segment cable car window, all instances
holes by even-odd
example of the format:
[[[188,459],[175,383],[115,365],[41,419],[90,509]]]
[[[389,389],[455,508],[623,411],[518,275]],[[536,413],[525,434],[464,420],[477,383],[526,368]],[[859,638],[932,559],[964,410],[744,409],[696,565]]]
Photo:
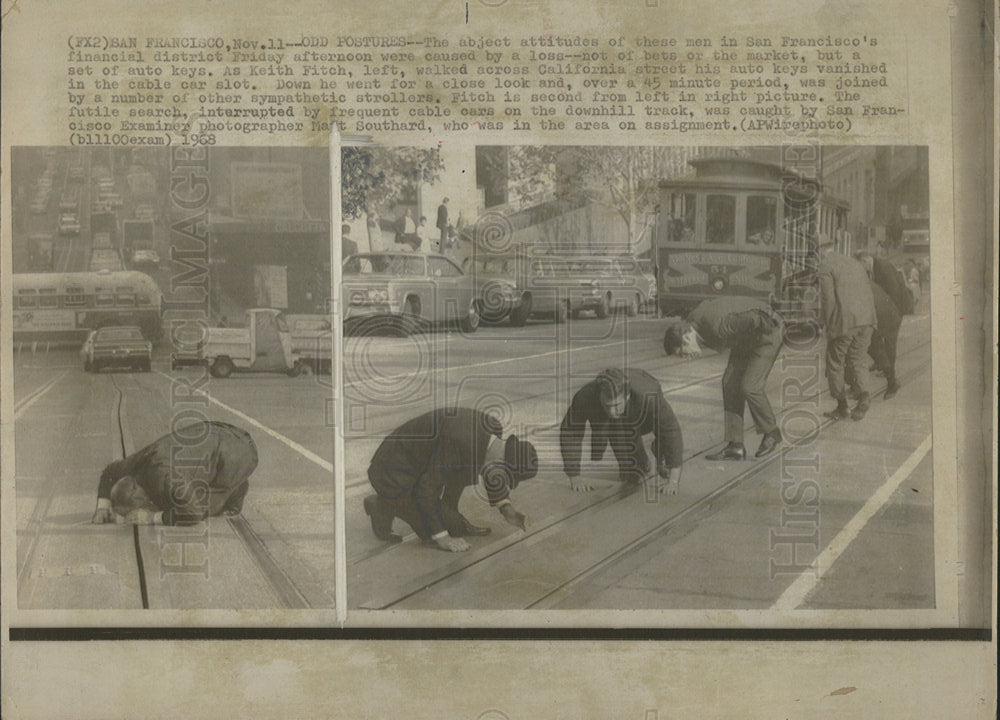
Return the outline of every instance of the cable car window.
[[[674,193],[672,200],[673,204],[670,230],[668,237],[670,242],[691,243],[695,241],[696,215],[696,195],[692,193]]]
[[[713,194],[706,197],[706,211],[707,218],[706,231],[706,238],[708,243],[717,244],[734,244],[735,240],[736,210],[736,199],[733,195]]]
[[[86,297],[84,288],[77,286],[67,286],[66,291],[65,289],[66,294],[64,298],[64,306],[69,307],[83,307],[86,303]]]
[[[114,306],[115,300],[113,293],[98,288],[95,294],[95,305],[98,307],[105,307]]]
[[[44,288],[39,290],[38,305],[41,308],[55,308],[59,307],[59,298],[56,289],[52,288]]]
[[[748,244],[763,245],[773,245],[775,241],[775,233],[777,213],[776,198],[769,196],[748,196],[746,206],[746,240]]]

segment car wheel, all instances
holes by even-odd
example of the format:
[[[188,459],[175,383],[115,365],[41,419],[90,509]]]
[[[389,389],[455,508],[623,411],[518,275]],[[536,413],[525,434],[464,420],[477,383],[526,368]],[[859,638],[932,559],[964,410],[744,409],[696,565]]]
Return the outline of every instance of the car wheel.
[[[403,335],[408,335],[413,334],[419,331],[420,327],[420,316],[421,308],[419,298],[411,297],[406,300],[400,320],[400,329]]]
[[[610,296],[606,296],[602,298],[600,303],[595,310],[596,316],[597,318],[602,319],[607,318],[609,313],[610,300]]]
[[[478,303],[474,301],[470,305],[465,317],[460,320],[460,327],[463,333],[473,333],[478,329],[480,322],[480,316],[478,308]]]
[[[639,296],[635,296],[632,300],[627,303],[626,308],[626,315],[632,317],[637,316],[639,310],[640,304],[640,300]]]
[[[295,361],[291,367],[286,371],[286,375],[293,378],[298,376],[302,374],[303,370],[303,364],[299,361]]]
[[[527,320],[530,315],[531,311],[532,300],[530,295],[525,295],[520,306],[512,311],[510,315],[510,325],[516,327],[521,327],[525,325]]]
[[[230,376],[235,368],[231,360],[227,357],[218,357],[213,363],[210,368],[210,373],[213,377],[220,378],[226,378]]]

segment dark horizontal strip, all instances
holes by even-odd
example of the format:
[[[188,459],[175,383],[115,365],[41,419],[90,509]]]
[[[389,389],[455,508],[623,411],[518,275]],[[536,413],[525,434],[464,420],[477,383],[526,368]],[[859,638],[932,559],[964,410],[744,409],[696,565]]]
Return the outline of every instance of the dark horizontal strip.
[[[10,627],[9,641],[50,642],[153,640],[388,640],[454,641],[465,640],[616,641],[872,641],[885,642],[908,641],[939,641],[990,642],[993,636],[990,628],[845,629],[841,628],[784,629],[762,628],[705,629],[689,628],[487,628],[385,628],[367,627],[345,628],[317,627],[286,628],[184,627]]]

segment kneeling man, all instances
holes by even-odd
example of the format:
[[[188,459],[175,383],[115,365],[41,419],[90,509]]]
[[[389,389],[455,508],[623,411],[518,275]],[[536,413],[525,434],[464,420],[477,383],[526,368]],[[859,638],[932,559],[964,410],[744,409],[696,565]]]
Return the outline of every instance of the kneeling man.
[[[373,532],[379,539],[393,543],[402,542],[402,537],[391,532],[394,518],[405,521],[421,539],[446,551],[461,552],[470,548],[464,537],[490,534],[490,528],[475,526],[459,512],[458,505],[462,492],[481,478],[490,506],[496,506],[509,524],[525,530],[526,518],[510,503],[509,494],[520,482],[535,477],[538,469],[537,454],[532,444],[512,434],[504,441],[502,424],[492,415],[471,408],[439,408],[409,420],[386,437],[374,454],[368,470],[368,477],[377,494],[364,498],[364,510],[371,519]]]
[[[121,460],[109,464],[103,471],[98,485],[97,506],[91,522],[96,524],[116,522],[116,514],[132,524],[193,525],[209,516],[239,514],[249,487],[248,479],[258,465],[258,454],[254,441],[245,430],[223,422],[207,421],[181,427]]]
[[[636,483],[652,480],[649,458],[643,443],[643,435],[653,434],[652,452],[655,457],[657,474],[656,489],[658,493],[677,494],[683,454],[683,443],[679,424],[656,379],[644,370],[610,368],[604,370],[576,393],[562,422],[560,432],[560,445],[565,473],[574,491],[589,491],[593,486],[580,478],[580,462],[583,437],[588,422],[591,428],[591,458],[600,461],[609,442],[619,465],[619,472],[621,481]]]

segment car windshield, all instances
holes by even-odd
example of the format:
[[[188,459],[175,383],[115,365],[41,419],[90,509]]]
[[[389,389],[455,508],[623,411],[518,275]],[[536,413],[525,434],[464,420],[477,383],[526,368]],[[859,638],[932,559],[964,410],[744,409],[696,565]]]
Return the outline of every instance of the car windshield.
[[[115,328],[104,328],[99,330],[95,339],[102,341],[142,340],[143,336],[139,328],[125,327],[117,327]]]
[[[385,254],[369,254],[349,257],[343,267],[343,275],[358,275],[383,274],[413,276],[423,276],[425,272],[424,258],[420,256]]]

